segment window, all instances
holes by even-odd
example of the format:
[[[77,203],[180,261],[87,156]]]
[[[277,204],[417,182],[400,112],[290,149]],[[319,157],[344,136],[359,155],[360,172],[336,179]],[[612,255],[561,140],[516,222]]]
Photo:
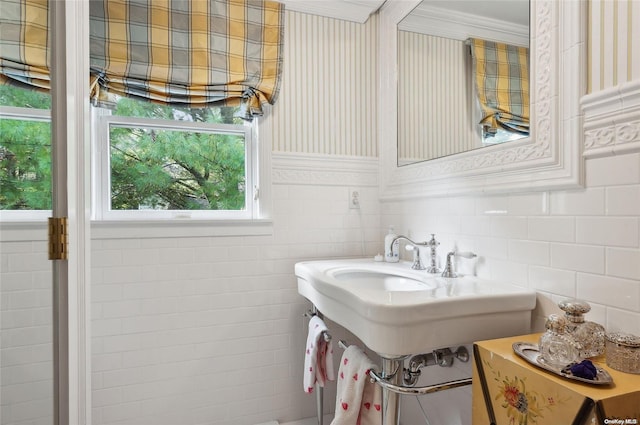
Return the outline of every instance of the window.
[[[96,159],[94,177],[94,215],[95,219],[235,218],[256,218],[256,152],[254,140],[254,125],[233,117],[236,108],[222,107],[193,109],[166,106],[125,98],[118,98],[115,110],[94,109]]]
[[[257,219],[257,157],[255,125],[233,116],[237,108],[217,107],[196,109],[172,107],[126,98],[118,98],[114,109],[93,108],[92,139],[93,146],[92,169],[93,182],[92,207],[94,220],[144,220],[176,218],[211,219]],[[12,220],[44,219],[51,214],[51,154],[50,95],[7,85],[0,85],[0,207],[3,219]]]
[[[3,218],[44,218],[50,214],[51,204],[51,134],[50,115],[51,99],[48,94],[6,85],[1,85],[0,90],[0,206]]]

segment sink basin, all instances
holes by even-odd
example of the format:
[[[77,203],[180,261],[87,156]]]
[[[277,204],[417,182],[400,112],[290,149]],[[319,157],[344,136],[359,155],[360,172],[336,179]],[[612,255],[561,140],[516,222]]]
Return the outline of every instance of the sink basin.
[[[299,293],[310,301],[329,319],[343,326],[359,338],[368,347],[384,357],[391,358],[427,352],[437,348],[466,344],[479,340],[530,333],[531,313],[536,303],[536,292],[514,285],[471,277],[445,278],[422,271],[411,270],[410,263],[382,263],[367,259],[350,259],[301,262],[295,265]]]

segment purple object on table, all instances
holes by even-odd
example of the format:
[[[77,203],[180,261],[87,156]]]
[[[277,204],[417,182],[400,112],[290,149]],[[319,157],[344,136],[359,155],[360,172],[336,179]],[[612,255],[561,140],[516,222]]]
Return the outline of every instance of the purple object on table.
[[[594,380],[597,374],[597,369],[590,360],[584,360],[581,362],[572,364],[569,368],[572,374],[575,376],[591,380]]]

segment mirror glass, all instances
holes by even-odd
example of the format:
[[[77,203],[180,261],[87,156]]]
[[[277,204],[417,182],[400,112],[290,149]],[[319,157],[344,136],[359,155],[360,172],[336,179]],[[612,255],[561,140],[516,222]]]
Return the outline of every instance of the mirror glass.
[[[398,51],[398,118],[398,166],[442,157],[528,137],[528,128],[519,124],[514,127],[499,117],[495,122],[490,116],[495,104],[482,108],[483,95],[479,95],[478,81],[487,81],[488,86],[492,84],[489,72],[478,77],[479,69],[490,69],[474,59],[472,53],[475,44],[475,56],[481,59],[483,54],[477,44],[472,43],[472,39],[485,40],[487,63],[489,63],[491,52],[500,52],[500,46],[507,45],[504,55],[508,58],[507,73],[512,94],[514,84],[520,84],[519,99],[526,99],[526,105],[512,106],[513,115],[519,116],[528,125],[529,111],[529,0],[424,0],[398,23],[397,47]],[[495,95],[501,97],[505,91],[503,84],[499,82]],[[499,109],[503,118],[506,112],[501,103]],[[514,64],[512,57],[521,57],[518,65]],[[493,95],[489,92],[484,98],[489,99]]]

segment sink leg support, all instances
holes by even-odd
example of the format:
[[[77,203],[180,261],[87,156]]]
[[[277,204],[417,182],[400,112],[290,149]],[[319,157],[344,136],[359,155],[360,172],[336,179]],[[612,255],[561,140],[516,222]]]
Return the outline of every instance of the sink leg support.
[[[397,393],[383,387],[382,390],[382,425],[399,425],[400,413],[400,394]],[[389,358],[381,357],[382,361],[382,376],[390,383],[397,385],[402,385],[402,381],[403,361],[407,356],[402,357],[394,358]]]
[[[317,384],[315,386],[316,395],[317,411],[317,421],[318,425],[324,425],[323,422],[323,404],[324,406],[323,399],[323,389],[324,388]]]

